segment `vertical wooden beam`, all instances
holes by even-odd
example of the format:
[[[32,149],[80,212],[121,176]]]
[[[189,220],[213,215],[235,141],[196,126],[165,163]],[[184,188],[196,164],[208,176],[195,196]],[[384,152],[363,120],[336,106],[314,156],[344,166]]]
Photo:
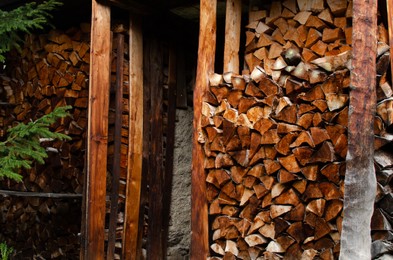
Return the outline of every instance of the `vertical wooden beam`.
[[[110,199],[111,199],[110,208],[110,215],[108,236],[107,259],[114,259],[116,236],[118,206],[119,190],[120,172],[121,140],[122,116],[123,83],[123,74],[124,52],[124,35],[119,32],[116,36],[117,53],[116,62],[116,76],[115,119],[114,146],[113,171],[112,169],[112,189]]]
[[[241,21],[241,17],[242,5],[241,0],[226,0],[226,12],[225,33],[224,56],[224,68],[223,72],[233,72],[239,75],[239,57],[240,39]]]
[[[208,232],[208,212],[206,196],[206,189],[204,163],[204,156],[202,147],[198,142],[198,137],[201,131],[201,110],[203,98],[203,94],[209,89],[209,74],[214,72],[214,68],[216,44],[216,16],[217,0],[200,0],[200,24],[197,71],[196,82],[194,92],[194,109],[193,132],[192,175],[192,202],[191,225],[192,230],[191,243],[191,251],[190,253],[191,259],[206,259],[209,253]]]
[[[138,259],[138,253],[141,249],[137,247],[139,234],[142,231],[139,225],[140,219],[140,211],[142,211],[140,204],[141,199],[142,165],[143,141],[143,135],[144,131],[143,122],[144,113],[143,96],[144,92],[143,87],[143,41],[141,19],[130,14],[129,45],[129,51],[130,55],[129,62],[129,139],[127,183],[125,207],[125,218],[123,236],[123,250],[122,255],[124,260]]]
[[[386,0],[387,4],[387,10],[388,28],[389,36],[390,54],[391,74],[393,78],[393,0]]]
[[[150,162],[151,172],[149,182],[149,210],[148,233],[147,254],[147,258],[153,260],[157,259],[158,260],[164,259],[162,246],[163,244],[162,230],[163,218],[162,212],[163,208],[163,187],[164,183],[163,160],[163,143],[162,138],[163,134],[162,117],[163,92],[162,67],[163,57],[159,39],[155,37],[150,37],[149,40],[150,49],[149,54],[148,67],[150,67],[146,87],[150,87],[151,93],[151,129],[151,145]]]
[[[165,174],[163,206],[163,255],[166,256],[167,248],[167,244],[169,223],[169,219],[172,187],[173,171],[174,146],[175,140],[175,130],[176,108],[176,80],[177,76],[176,69],[176,52],[175,45],[172,41],[169,48],[168,83],[168,108],[167,110],[168,118],[166,136],[165,163]]]
[[[373,158],[374,152],[374,135],[373,126],[376,103],[376,66],[377,34],[377,0],[353,0],[353,24],[352,45],[353,53],[351,77],[350,103],[348,129],[348,151],[346,160],[345,191],[344,198],[343,223],[341,239],[341,246],[340,259],[371,259],[371,232],[370,227],[373,210],[376,191],[376,181]]]
[[[108,125],[109,96],[110,84],[110,67],[111,45],[110,20],[110,7],[95,0],[92,0],[92,6],[91,41],[90,58],[89,99],[88,133],[87,148],[87,182],[85,183],[86,193],[86,207],[84,219],[86,220],[85,243],[85,259],[104,259],[104,240],[105,210],[107,159]]]

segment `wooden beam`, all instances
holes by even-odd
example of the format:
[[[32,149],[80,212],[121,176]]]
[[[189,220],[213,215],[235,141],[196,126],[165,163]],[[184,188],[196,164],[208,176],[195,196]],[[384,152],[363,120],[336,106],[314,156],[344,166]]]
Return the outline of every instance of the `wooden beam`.
[[[167,110],[168,118],[166,136],[165,159],[165,169],[163,207],[163,255],[166,256],[167,251],[168,229],[169,229],[171,196],[172,189],[173,169],[174,152],[175,134],[176,105],[176,61],[177,61],[175,44],[172,41],[169,48],[168,83],[168,108]]]
[[[120,172],[121,142],[122,114],[123,84],[124,79],[123,75],[124,53],[124,35],[119,32],[116,36],[117,51],[116,60],[116,76],[115,119],[114,146],[113,171],[112,169],[112,187],[111,194],[110,213],[108,241],[107,255],[107,259],[114,259],[116,236],[116,232],[118,213],[118,207]]]
[[[191,251],[190,253],[191,259],[206,259],[209,251],[208,234],[208,214],[206,194],[206,189],[204,165],[204,156],[202,147],[198,142],[198,137],[201,130],[201,110],[203,98],[203,94],[209,89],[209,74],[214,72],[215,55],[216,47],[216,32],[217,26],[216,22],[217,0],[201,0],[200,5],[200,24],[197,71],[196,82],[194,93],[193,147],[192,158],[192,201],[191,224],[192,233],[191,240]]]
[[[376,106],[376,72],[377,28],[377,0],[353,0],[353,19],[352,48],[353,52],[351,78],[350,105],[350,110],[348,126],[348,151],[346,160],[345,191],[344,197],[343,224],[341,238],[341,246],[340,259],[371,259],[371,236],[370,225],[376,191],[376,181],[373,158],[374,152],[374,136],[373,125]]]
[[[146,60],[149,72],[147,75],[146,87],[151,89],[151,98],[150,102],[151,108],[151,146],[150,161],[151,173],[149,177],[149,214],[148,231],[147,254],[148,259],[156,260],[164,259],[162,246],[163,244],[162,230],[163,224],[163,190],[164,182],[163,159],[163,136],[162,115],[163,93],[163,87],[162,66],[163,62],[162,51],[159,40],[154,36],[149,38],[148,46],[150,44],[149,59]]]
[[[233,72],[239,75],[239,57],[240,39],[241,21],[242,5],[241,0],[226,0],[226,11],[225,34],[224,57],[224,72]]]
[[[144,93],[143,86],[143,42],[141,18],[130,15],[129,47],[130,59],[129,73],[130,77],[129,82],[129,141],[127,183],[125,208],[125,218],[123,236],[123,259],[127,260],[134,259],[138,259],[138,253],[141,249],[137,248],[139,233],[143,231],[139,227],[139,219],[141,208],[140,204],[141,200],[142,164],[143,140],[144,127],[143,122],[144,111],[143,98]]]
[[[18,197],[32,197],[45,198],[64,199],[78,199],[82,198],[82,194],[66,193],[57,193],[37,192],[28,192],[20,191],[4,190],[0,190],[0,195],[7,197],[13,196]]]
[[[106,181],[107,163],[108,122],[110,80],[111,37],[110,28],[110,7],[99,3],[95,0],[92,0],[92,7],[91,39],[90,60],[89,93],[88,137],[87,140],[87,176],[85,185],[86,193],[86,207],[84,219],[86,221],[85,228],[85,246],[84,259],[104,259],[104,236],[105,214]]]
[[[390,53],[391,74],[393,77],[393,0],[386,0],[387,4],[387,10],[388,28],[389,35]]]

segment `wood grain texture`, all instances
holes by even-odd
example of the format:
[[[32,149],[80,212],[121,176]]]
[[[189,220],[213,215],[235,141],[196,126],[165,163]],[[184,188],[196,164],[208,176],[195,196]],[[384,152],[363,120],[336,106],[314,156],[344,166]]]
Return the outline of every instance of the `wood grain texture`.
[[[149,57],[146,61],[149,71],[145,87],[150,88],[151,94],[150,107],[151,105],[151,125],[152,129],[151,134],[151,144],[150,159],[149,163],[151,168],[151,173],[149,176],[149,219],[148,232],[147,255],[148,259],[156,260],[164,259],[163,252],[163,239],[162,235],[163,219],[162,211],[163,207],[163,191],[164,181],[163,158],[163,134],[162,113],[163,105],[163,82],[162,65],[163,67],[162,47],[159,40],[153,36],[149,40],[150,49],[149,53]]]
[[[190,253],[191,259],[207,259],[209,249],[208,236],[208,213],[206,197],[206,190],[204,164],[204,157],[202,148],[198,141],[198,137],[201,130],[201,110],[203,98],[203,94],[208,91],[209,83],[209,74],[214,73],[214,68],[216,45],[216,16],[217,0],[201,0],[200,5],[200,28],[199,37],[198,58],[196,82],[194,93],[193,147],[192,160],[192,203],[191,226],[192,233],[191,240],[191,251]]]
[[[168,120],[166,134],[165,161],[165,175],[163,205],[163,255],[165,256],[167,251],[168,231],[169,227],[170,215],[170,210],[172,187],[174,154],[175,134],[176,106],[176,80],[177,76],[176,71],[176,51],[174,43],[170,43],[169,55],[168,76],[168,108],[167,112],[168,116]]]
[[[390,64],[392,64],[393,64],[393,0],[386,0],[387,4],[387,10],[388,28],[389,36],[390,54]],[[391,65],[391,70],[393,76],[393,66]]]
[[[373,157],[374,153],[374,137],[373,126],[376,103],[376,95],[375,90],[376,78],[376,74],[377,12],[377,0],[372,0],[366,1],[356,0],[353,3],[353,35],[352,33],[353,53],[351,79],[350,103],[348,129],[348,151],[346,161],[346,167],[344,203],[344,208],[343,212],[344,216],[341,239],[341,248],[340,259],[371,259],[371,248],[370,225],[372,210],[368,213],[366,209],[372,209],[374,204],[374,200],[376,189],[376,181],[374,171]],[[353,228],[353,220],[356,220],[356,229]]]
[[[144,92],[143,87],[143,41],[141,21],[139,17],[135,17],[131,15],[130,22],[129,42],[130,64],[134,64],[130,68],[130,76],[129,91],[130,95],[129,110],[129,145],[128,158],[127,185],[125,211],[125,217],[123,237],[123,259],[137,259],[138,252],[142,249],[137,247],[138,243],[138,233],[142,232],[139,224],[141,192],[142,172],[142,159],[144,130],[143,123],[144,110],[143,99]]]
[[[112,175],[112,185],[110,209],[109,232],[108,238],[107,259],[114,259],[116,236],[116,232],[117,222],[119,190],[120,172],[121,141],[122,115],[123,82],[124,76],[123,72],[124,54],[124,34],[117,34],[116,37],[117,50],[116,61],[116,93],[115,102],[116,100],[115,109],[115,121],[114,144],[114,153]]]
[[[224,57],[224,72],[233,72],[237,74],[239,73],[239,55],[240,41],[241,19],[241,11],[242,7],[241,4],[241,0],[226,0],[226,11],[225,34]]]
[[[108,122],[109,99],[110,79],[111,38],[110,29],[110,7],[93,0],[92,3],[91,44],[90,57],[89,102],[88,130],[87,151],[87,168],[86,197],[86,229],[85,236],[86,250],[84,255],[85,259],[104,259],[104,236],[105,214],[106,179],[107,163]]]

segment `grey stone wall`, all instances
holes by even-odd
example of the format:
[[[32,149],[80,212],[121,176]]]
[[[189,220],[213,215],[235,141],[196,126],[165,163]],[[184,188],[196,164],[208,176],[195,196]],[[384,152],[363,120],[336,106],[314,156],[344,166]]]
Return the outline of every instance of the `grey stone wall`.
[[[174,172],[172,186],[172,197],[170,211],[169,235],[168,242],[168,260],[178,260],[189,259],[189,254],[191,231],[191,177],[192,131],[193,110],[189,108],[186,110],[176,110],[176,117],[175,143],[174,156]]]

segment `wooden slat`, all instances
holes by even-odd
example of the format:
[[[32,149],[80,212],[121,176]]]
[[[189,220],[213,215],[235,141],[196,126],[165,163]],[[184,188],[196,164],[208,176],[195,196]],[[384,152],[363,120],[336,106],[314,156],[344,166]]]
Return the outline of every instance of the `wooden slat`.
[[[241,10],[242,6],[241,4],[241,0],[226,0],[226,13],[225,34],[224,57],[224,72],[233,72],[239,75],[239,55],[240,41],[241,19]]]
[[[391,75],[393,75],[393,36],[393,0],[386,0],[387,4],[387,10],[388,28],[389,35],[390,53],[390,57],[391,63],[390,61],[391,67]]]
[[[144,93],[143,86],[143,43],[142,28],[140,18],[131,15],[129,37],[129,51],[130,55],[129,78],[129,138],[129,142],[127,180],[127,184],[125,208],[125,216],[123,236],[123,259],[138,259],[138,253],[142,250],[137,247],[139,234],[141,231],[139,224],[139,218],[141,209],[140,204],[141,191],[142,167],[143,138],[144,128],[143,122],[144,112],[143,97]]]
[[[87,182],[85,183],[86,195],[86,208],[84,218],[86,222],[84,259],[104,259],[104,236],[105,214],[106,179],[107,159],[108,123],[109,98],[110,80],[111,37],[110,30],[110,7],[99,3],[95,0],[92,3],[91,44],[89,90],[89,105],[88,128],[87,151]]]
[[[28,192],[22,191],[4,190],[0,190],[0,195],[6,197],[14,196],[17,197],[30,197],[45,198],[49,198],[68,199],[82,198],[82,194],[64,193],[57,193],[37,192]]]
[[[166,136],[165,163],[165,174],[163,206],[163,255],[166,256],[167,247],[169,220],[172,187],[173,171],[174,146],[175,140],[175,130],[176,108],[176,77],[177,79],[176,70],[176,55],[175,46],[172,42],[169,52],[168,87],[168,111],[167,109],[168,118]]]
[[[123,86],[123,81],[124,45],[124,34],[117,34],[116,37],[117,48],[116,67],[116,76],[115,119],[114,146],[114,151],[113,166],[111,199],[110,208],[109,233],[108,238],[107,259],[114,259],[116,236],[119,191],[120,171],[121,144],[122,112]]]
[[[208,238],[208,215],[206,193],[205,175],[204,166],[204,156],[202,147],[198,142],[198,136],[201,130],[201,109],[203,98],[203,94],[208,90],[209,84],[209,74],[214,72],[214,68],[216,45],[216,16],[217,0],[201,0],[200,5],[200,28],[199,37],[198,58],[196,82],[194,93],[194,109],[193,132],[192,175],[192,201],[191,224],[192,233],[191,240],[191,251],[190,253],[191,259],[207,259],[209,249]]]
[[[163,249],[162,224],[163,218],[162,213],[163,205],[163,187],[164,183],[163,162],[163,136],[162,115],[163,93],[162,70],[162,64],[163,60],[161,47],[158,39],[154,37],[151,37],[148,44],[150,45],[149,58],[146,62],[150,68],[146,83],[146,87],[151,89],[151,98],[150,102],[151,108],[151,125],[152,129],[151,134],[151,148],[150,161],[151,173],[149,176],[149,212],[148,231],[147,254],[148,259],[164,259],[163,254]]]
[[[177,77],[176,100],[176,104],[178,108],[187,108],[187,93],[186,72],[186,60],[184,48],[183,48],[179,46],[185,45],[182,43],[176,45],[178,46],[177,51],[177,72],[178,70]]]
[[[376,191],[376,182],[374,170],[374,145],[373,147],[374,137],[373,126],[376,103],[376,95],[375,91],[376,77],[377,9],[377,0],[364,1],[360,0],[353,0],[353,32],[352,36],[353,50],[351,78],[350,104],[351,110],[349,115],[348,130],[348,151],[346,160],[345,191],[344,198],[343,223],[341,239],[341,246],[340,259],[371,259],[371,247],[370,224]],[[352,228],[355,224],[357,228]],[[357,223],[353,223],[355,219]]]

